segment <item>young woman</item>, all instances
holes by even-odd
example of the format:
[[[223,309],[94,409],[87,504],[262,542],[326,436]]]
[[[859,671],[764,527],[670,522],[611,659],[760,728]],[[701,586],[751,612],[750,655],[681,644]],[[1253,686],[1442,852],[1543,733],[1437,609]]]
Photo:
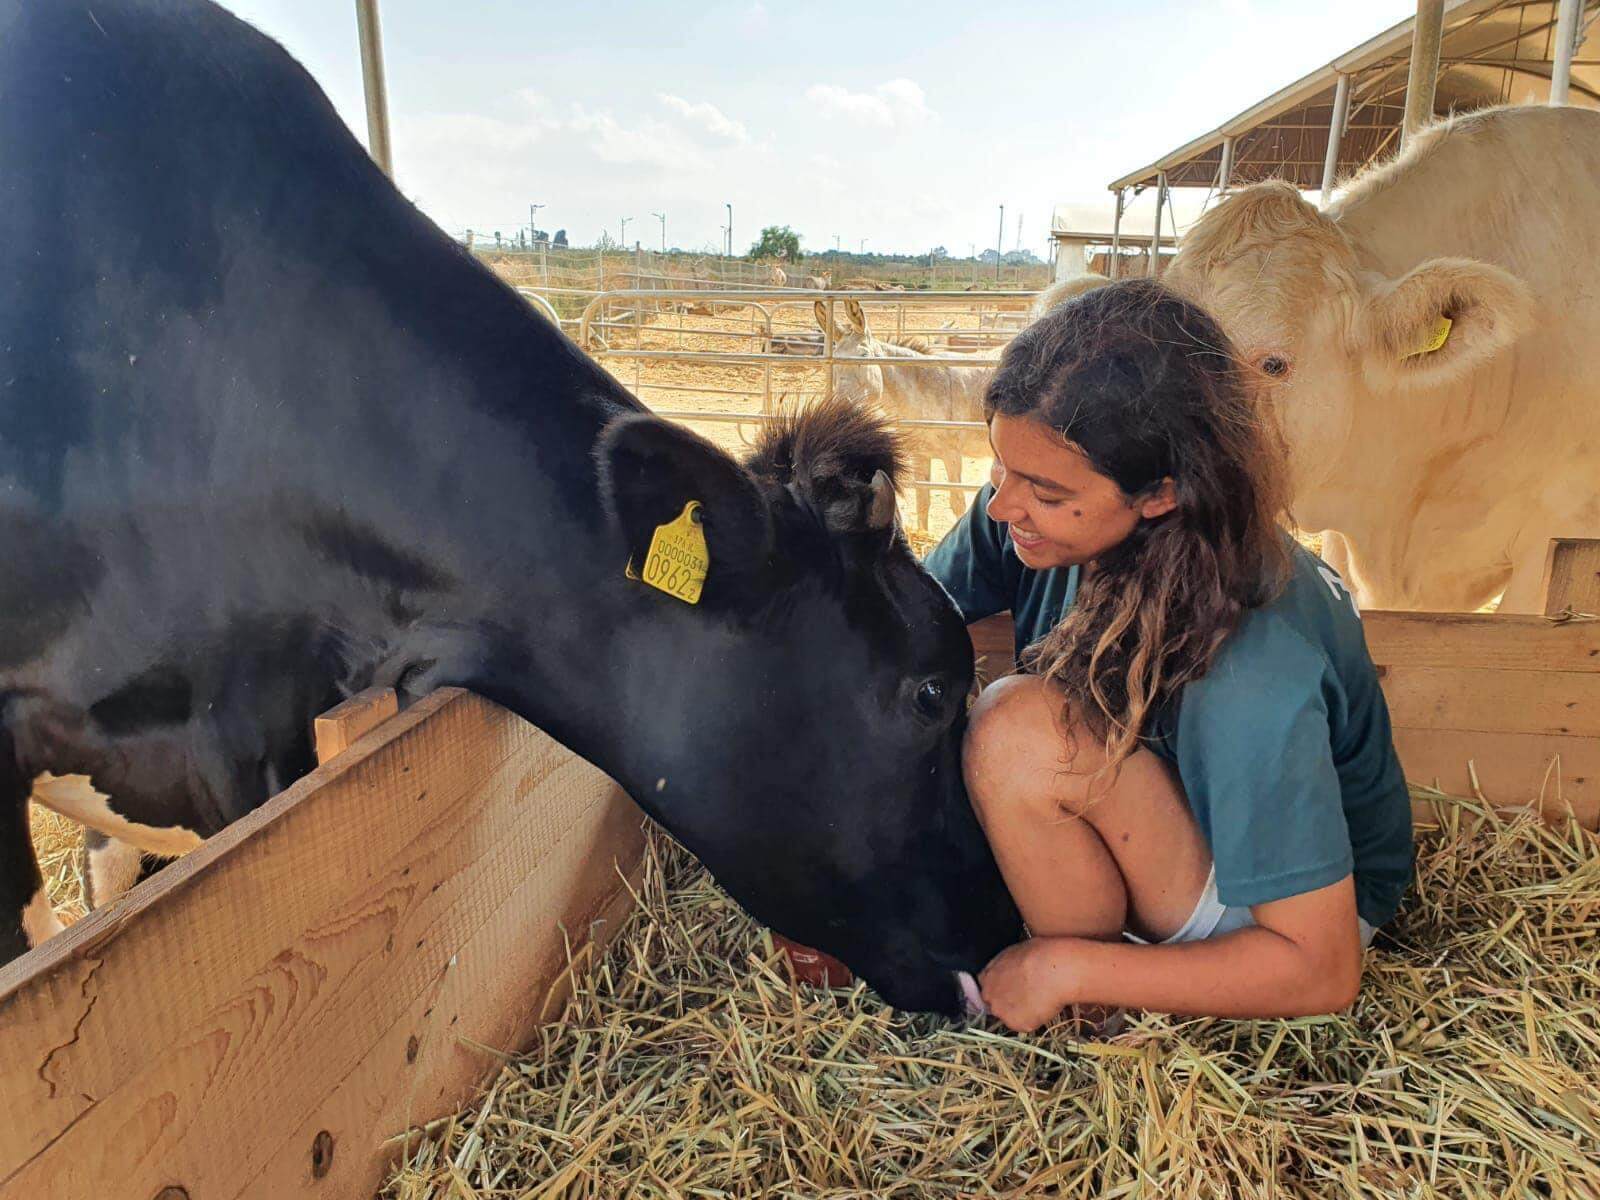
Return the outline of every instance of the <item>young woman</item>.
[[[1358,992],[1364,945],[1394,913],[1412,872],[1411,813],[1385,706],[1354,604],[1338,576],[1285,533],[1286,465],[1274,424],[1256,407],[1257,386],[1210,317],[1152,281],[1127,281],[1092,291],[1046,314],[1009,345],[985,398],[995,459],[991,485],[926,561],[970,621],[1010,609],[1023,673],[995,682],[972,709],[964,757],[969,794],[1032,937],[1000,954],[980,976],[984,1002],[1011,1028],[1029,1031],[1078,1003],[1230,1017],[1300,1016],[1346,1008]]]

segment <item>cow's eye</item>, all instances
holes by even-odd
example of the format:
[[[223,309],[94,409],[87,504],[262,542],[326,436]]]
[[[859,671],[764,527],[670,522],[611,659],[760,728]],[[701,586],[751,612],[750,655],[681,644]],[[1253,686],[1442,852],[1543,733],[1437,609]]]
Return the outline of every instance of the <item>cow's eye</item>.
[[[931,678],[922,682],[918,688],[915,697],[918,708],[928,717],[936,717],[942,715],[945,692],[945,685],[940,679]]]
[[[1289,360],[1283,356],[1274,354],[1263,357],[1259,363],[1260,370],[1269,377],[1280,378],[1287,374],[1290,368]]]

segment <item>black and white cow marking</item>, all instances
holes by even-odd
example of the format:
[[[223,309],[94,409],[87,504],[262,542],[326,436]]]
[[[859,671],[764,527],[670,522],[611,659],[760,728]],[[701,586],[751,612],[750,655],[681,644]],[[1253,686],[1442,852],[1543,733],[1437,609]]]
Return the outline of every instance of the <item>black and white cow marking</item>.
[[[464,685],[519,713],[604,769],[693,850],[756,918],[840,958],[900,1007],[959,1012],[959,978],[1020,937],[1020,921],[964,795],[958,756],[972,663],[957,610],[911,555],[886,503],[902,465],[891,435],[868,414],[840,403],[776,424],[744,463],[645,411],[631,395],[414,209],[372,164],[310,78],[275,44],[204,0],[0,1],[0,857],[0,963],[49,930],[25,814],[40,775],[87,777],[70,803],[106,833],[143,849],[172,849],[209,835],[312,767],[312,717],[365,686],[396,686],[404,704],[444,684]],[[624,568],[690,500],[700,501],[712,566],[694,607],[624,576]]]

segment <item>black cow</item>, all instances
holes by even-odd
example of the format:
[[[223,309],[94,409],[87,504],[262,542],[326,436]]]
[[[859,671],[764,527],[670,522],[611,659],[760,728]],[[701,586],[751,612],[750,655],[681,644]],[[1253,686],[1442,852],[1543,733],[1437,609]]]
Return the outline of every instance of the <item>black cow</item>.
[[[109,798],[112,828],[212,833],[312,766],[311,717],[367,685],[395,685],[406,703],[446,683],[468,687],[519,713],[607,771],[691,849],[756,918],[844,959],[899,1007],[959,1012],[958,978],[1020,936],[1019,921],[962,790],[958,755],[972,662],[958,611],[913,559],[893,520],[894,441],[872,416],[838,404],[777,424],[742,465],[694,434],[659,420],[403,199],[350,136],[317,86],[279,46],[204,0],[0,0],[0,962],[24,950],[41,883],[25,822],[30,787],[40,774],[85,775]],[[624,575],[690,500],[700,501],[711,566],[696,606]]]

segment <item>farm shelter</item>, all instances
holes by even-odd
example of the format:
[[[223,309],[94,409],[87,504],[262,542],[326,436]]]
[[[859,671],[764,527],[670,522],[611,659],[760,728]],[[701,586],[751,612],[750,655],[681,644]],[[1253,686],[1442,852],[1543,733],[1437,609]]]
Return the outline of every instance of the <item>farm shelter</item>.
[[[1408,19],[1341,55],[1200,136],[1113,181],[1116,246],[1132,243],[1148,247],[1153,230],[1129,228],[1122,218],[1133,196],[1155,189],[1155,229],[1173,229],[1173,219],[1164,199],[1168,189],[1181,187],[1220,192],[1228,186],[1282,178],[1302,189],[1330,190],[1342,178],[1396,150],[1403,139],[1415,19]],[[1600,4],[1597,0],[1445,0],[1442,9],[1437,76],[1430,105],[1421,115],[1444,115],[1493,105],[1563,103],[1600,109],[1600,32],[1594,27]]]
[[[725,1051],[752,1071],[739,1101],[765,1113],[812,1071],[849,1070],[847,1048],[909,1027],[863,1010],[844,1023],[821,1014],[818,1038],[802,1035],[801,1000],[775,957],[755,951],[747,921],[739,927],[746,979],[737,997],[673,980],[677,969],[706,969],[700,937],[725,937],[739,916],[702,881],[688,900],[646,885],[654,911],[694,902],[687,926],[657,930],[596,977],[582,967],[636,899],[640,814],[598,772],[510,714],[466,693],[445,689],[395,717],[387,694],[367,694],[318,723],[323,766],[177,863],[0,971],[0,1080],[10,1119],[0,1126],[0,1197],[215,1197],[368,1194],[402,1152],[416,1168],[442,1153],[415,1128],[450,1139],[474,1131],[451,1155],[499,1163],[504,1123],[484,1127],[495,1094],[451,1120],[480,1083],[536,1036],[576,1065],[605,1047],[608,1089],[653,1042],[723,1009],[765,1005],[773,1036],[802,1038],[762,1073],[761,1050],[731,1030]],[[1600,545],[1573,541],[1552,547],[1547,618],[1372,612],[1365,617],[1423,819],[1465,836],[1447,792],[1482,798],[1593,827],[1600,812],[1600,619]],[[1569,1063],[1600,1060],[1591,1036],[1572,1033],[1561,1012],[1515,1009],[1515,1028],[1528,1027],[1531,1103],[1567,1139],[1551,1150],[1558,1168],[1580,1173],[1566,1140],[1600,1136],[1600,1101]],[[1566,861],[1582,883],[1526,878],[1505,897],[1550,905],[1538,929],[1571,939],[1600,905],[1600,861],[1590,834],[1524,824],[1516,837],[1533,862]],[[511,1138],[542,1158],[543,1184],[582,1176],[588,1149],[628,1126],[630,1110],[586,1107],[605,1096],[572,1080],[560,1112],[514,1119]],[[706,1011],[658,1021],[647,1008],[579,1046],[562,1040],[598,989]],[[987,1077],[1036,1068],[1061,1054],[979,1028],[951,1034]],[[1310,1056],[1316,1021],[1252,1024],[1279,1032],[1251,1050],[1259,1079],[1280,1050]],[[1436,1048],[1423,978],[1407,965],[1394,975],[1416,997],[1397,1042]],[[1010,631],[998,620],[974,627],[974,647],[993,674],[1010,660]],[[1081,1064],[1136,1067],[1150,1052],[1116,1043],[1081,1050]],[[1592,1006],[1600,996],[1581,966],[1540,987]],[[947,1107],[925,1118],[972,1139],[995,1136],[974,1113]],[[1398,1102],[1368,1116],[1391,1137],[1430,1126]],[[703,1104],[708,1138],[727,1138],[705,1088],[672,1104]],[[1489,851],[1466,840],[1448,847],[1452,872]],[[579,1008],[543,1031],[577,979],[585,980]],[[902,1099],[941,1094],[923,1063]],[[1196,1050],[1171,1068],[1194,1082],[1210,1070]],[[1489,962],[1497,944],[1489,929],[1460,936]],[[538,1069],[513,1067],[507,1094],[526,1088]],[[1563,945],[1592,964],[1593,937]],[[1504,942],[1520,916],[1496,909]],[[629,1094],[641,1106],[654,1092],[636,1079]],[[1474,897],[1451,894],[1437,902],[1470,907]]]

